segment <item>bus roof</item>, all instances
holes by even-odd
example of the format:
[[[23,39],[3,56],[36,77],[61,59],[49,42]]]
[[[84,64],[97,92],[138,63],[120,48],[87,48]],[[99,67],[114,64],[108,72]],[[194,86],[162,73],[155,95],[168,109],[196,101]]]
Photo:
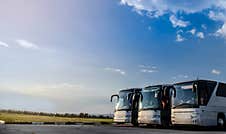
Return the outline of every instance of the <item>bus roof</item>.
[[[191,81],[186,81],[175,83],[174,85],[184,84],[187,83],[200,82],[215,82],[217,81],[209,80],[189,80]]]
[[[118,92],[123,92],[127,91],[131,92],[140,91],[143,89],[141,88],[131,88],[127,89],[123,89]]]
[[[169,86],[173,86],[170,84],[164,84],[160,85],[153,85],[145,87],[144,90],[145,88],[154,87],[158,87]]]

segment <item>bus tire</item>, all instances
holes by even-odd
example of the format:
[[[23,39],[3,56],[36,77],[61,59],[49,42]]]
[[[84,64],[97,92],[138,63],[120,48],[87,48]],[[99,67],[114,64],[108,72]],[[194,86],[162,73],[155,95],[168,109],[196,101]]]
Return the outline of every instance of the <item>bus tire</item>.
[[[218,114],[217,123],[218,128],[224,128],[225,126],[225,117],[223,113],[219,113],[221,114]]]

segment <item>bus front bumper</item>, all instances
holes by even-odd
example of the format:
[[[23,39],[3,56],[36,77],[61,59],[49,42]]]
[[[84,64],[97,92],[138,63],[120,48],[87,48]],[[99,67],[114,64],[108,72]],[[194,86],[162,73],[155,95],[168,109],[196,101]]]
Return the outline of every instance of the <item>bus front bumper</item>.
[[[131,123],[131,111],[116,111],[114,114],[114,122],[117,123]]]
[[[160,110],[142,110],[144,111],[140,111],[138,117],[138,123],[141,124],[148,124],[153,125],[151,124],[156,125],[161,125],[161,121]]]
[[[199,126],[201,125],[200,122],[200,117],[199,110],[193,108],[189,109],[191,108],[187,109],[189,108],[185,109],[172,109],[171,119],[172,123],[172,125],[195,125]]]

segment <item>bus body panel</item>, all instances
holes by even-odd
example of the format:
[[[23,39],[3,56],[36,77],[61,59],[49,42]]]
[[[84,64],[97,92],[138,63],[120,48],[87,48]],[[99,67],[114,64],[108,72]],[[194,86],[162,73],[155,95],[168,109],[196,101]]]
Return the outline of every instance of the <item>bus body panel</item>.
[[[217,112],[214,107],[209,107],[210,106],[206,107],[200,107],[200,126],[216,126],[217,124]]]
[[[195,108],[177,109],[172,109],[172,115],[171,113],[172,120],[172,124],[175,125],[189,125],[206,126],[216,126],[217,124],[217,114],[218,112],[213,108],[215,107],[202,107],[200,108]]]
[[[172,120],[171,120],[173,125],[177,124],[180,125],[184,124],[191,125],[199,125],[200,123],[199,109],[191,108],[188,108],[184,109],[172,109],[171,114],[172,112],[171,116]]]
[[[203,122],[207,122],[205,123],[204,124],[208,123],[207,124],[207,126],[216,126],[217,124],[217,118],[219,113],[223,113],[225,116],[226,118],[226,97],[222,97],[216,96],[216,93],[218,85],[217,84],[216,88],[213,93],[212,96],[209,101],[208,105],[202,109],[202,114],[201,114],[203,117]]]
[[[142,90],[139,88],[132,88],[130,89],[120,90],[118,95],[118,101],[116,105],[115,108],[114,117],[113,122],[122,124],[125,123],[132,123],[134,125],[138,124],[136,123],[137,119],[136,115],[138,115],[138,105],[135,103],[139,101],[139,98],[133,97],[134,96]],[[112,102],[112,98],[111,96],[111,100]],[[121,98],[121,101],[119,101],[120,100]],[[113,94],[112,96],[114,96]]]
[[[114,114],[114,122],[117,123],[131,123],[131,111],[116,111]]]
[[[161,125],[161,119],[160,110],[144,110],[139,112],[138,123],[141,124],[150,124],[157,125]]]
[[[226,102],[226,97],[224,97],[216,96],[217,89],[219,85],[219,83],[218,83],[214,90],[212,95],[207,106],[210,107],[211,107],[217,112],[219,112],[226,113],[226,104],[225,106]]]
[[[171,109],[171,116],[172,124],[175,125],[189,125],[208,126],[215,126],[219,125],[217,123],[218,114],[221,113],[223,113],[226,118],[226,97],[222,97],[216,96],[216,94],[219,84],[219,82],[218,82],[212,93],[211,97],[210,97],[209,101],[206,106],[199,106],[199,108],[181,108]]]
[[[164,85],[157,85],[149,86],[143,89],[141,93],[142,95],[142,100],[140,100],[140,105],[141,107],[139,108],[138,121],[139,124],[158,125],[164,126],[166,127],[170,125],[171,119],[170,100],[170,92],[173,86],[171,85],[166,84]],[[164,110],[162,105],[163,100],[166,101],[167,101],[167,107],[166,105]],[[151,104],[147,105],[145,106],[147,107],[142,107],[144,102],[149,103]],[[157,94],[154,93],[154,95],[153,97],[153,93],[151,93],[149,92],[157,92]],[[146,93],[150,93],[149,95],[145,94]],[[156,89],[156,87],[159,87],[159,89]],[[165,97],[164,95],[165,93]],[[167,97],[168,95],[168,99]],[[157,100],[159,101],[156,101]]]

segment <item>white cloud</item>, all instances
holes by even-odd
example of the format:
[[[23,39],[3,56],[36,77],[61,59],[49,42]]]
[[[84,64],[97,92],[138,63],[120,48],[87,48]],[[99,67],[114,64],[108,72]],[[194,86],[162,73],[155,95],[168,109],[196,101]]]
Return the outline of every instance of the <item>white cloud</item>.
[[[175,33],[180,34],[178,33],[183,33],[183,31],[184,30],[180,29]]]
[[[222,4],[225,4],[225,10],[221,12],[218,12],[210,11],[208,15],[210,19],[217,21],[220,21],[225,23],[221,26],[221,28],[220,28],[216,31],[214,35],[216,36],[220,36],[221,37],[226,38],[226,14],[225,16],[226,12],[226,2],[222,2]]]
[[[26,40],[16,40],[17,44],[21,47],[29,49],[39,49],[39,47],[35,44]]]
[[[133,11],[134,11],[139,14],[139,15],[144,16],[143,12],[140,10],[138,10],[134,8]]]
[[[120,1],[121,5],[127,5],[132,7],[138,10],[142,10],[150,13],[154,16],[160,16],[169,13],[173,13],[175,14],[181,12],[189,13],[193,13],[200,12],[206,9],[210,9],[213,7],[221,9],[225,9],[226,7],[226,1],[222,0],[189,0],[191,1],[185,0],[143,0],[122,0]]]
[[[144,65],[142,64],[137,67],[142,68],[148,68],[151,69],[149,68],[153,69],[157,69],[157,67],[156,66]]]
[[[9,45],[7,43],[0,41],[0,46],[3,47],[9,47]]]
[[[107,71],[109,71],[118,73],[122,75],[126,75],[126,72],[120,69],[116,68],[108,68],[110,67],[104,69]]]
[[[120,0],[122,5],[126,5],[131,7],[137,11],[138,12],[142,12],[142,15],[145,15],[152,18],[157,18],[164,15],[169,15],[170,17],[169,19],[174,27],[185,27],[189,25],[190,24],[189,20],[185,21],[179,19],[174,15],[181,16],[183,15],[181,14],[201,13],[201,11],[204,15],[208,15],[208,16],[211,20],[223,22],[224,23],[221,28],[216,30],[216,35],[226,38],[226,32],[225,28],[226,22],[226,1],[224,0]],[[201,25],[202,28],[205,29],[207,28],[206,25]],[[210,11],[207,14],[206,11]],[[180,38],[179,41],[183,41]],[[198,37],[203,37],[200,33],[201,36]],[[178,37],[180,37],[179,34]]]
[[[214,69],[211,71],[212,74],[219,75],[221,74],[221,71]]]
[[[196,31],[196,29],[194,28],[189,31],[187,31],[193,35],[195,35]]]
[[[175,15],[171,15],[170,18],[169,17],[171,24],[172,22],[173,27],[186,27],[190,24],[189,23],[188,21],[179,20]]]
[[[158,68],[156,66],[142,65],[137,66],[142,69],[140,69],[140,72],[145,73],[153,73],[158,72]]]
[[[213,6],[221,7],[223,6],[219,3],[222,1],[218,0],[207,0],[209,1],[203,0],[194,0],[190,1],[184,0],[177,1],[179,0],[121,0],[120,4],[121,3],[123,5],[127,5],[132,7],[138,10],[142,10],[147,12],[153,16],[157,17],[165,14],[170,12],[173,13],[181,12],[182,11],[188,13],[192,13],[199,12],[205,9],[209,8]]]
[[[210,19],[217,21],[225,21],[226,19],[226,17],[224,13],[220,12],[209,11],[208,15]]]
[[[226,21],[221,28],[217,30],[218,31],[214,34],[217,36],[220,36],[226,38]]]
[[[201,27],[206,30],[207,28],[205,24],[202,24]]]
[[[154,73],[159,71],[152,69],[151,69],[141,69],[140,72],[145,73]]]
[[[205,37],[203,32],[198,32],[196,36],[201,39],[204,39]]]
[[[183,42],[185,40],[184,36],[183,38],[180,34],[177,34],[176,37],[176,41],[179,42]]]

